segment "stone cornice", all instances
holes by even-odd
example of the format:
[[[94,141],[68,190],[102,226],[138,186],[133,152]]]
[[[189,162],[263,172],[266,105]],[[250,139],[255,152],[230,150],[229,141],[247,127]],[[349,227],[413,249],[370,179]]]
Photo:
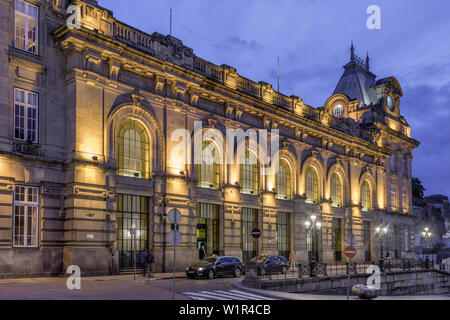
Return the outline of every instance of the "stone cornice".
[[[54,35],[61,45],[67,46],[71,43],[76,43],[75,48],[81,51],[85,48],[90,48],[93,50],[102,51],[102,57],[114,58],[121,61],[125,68],[129,66],[138,66],[142,72],[145,68],[145,73],[155,74],[162,77],[175,79],[177,77],[186,82],[186,86],[189,90],[194,87],[198,95],[214,95],[215,99],[223,101],[232,100],[232,104],[237,105],[241,105],[260,116],[266,115],[278,123],[282,122],[287,127],[293,130],[299,127],[304,132],[308,132],[310,135],[325,139],[333,144],[340,145],[352,144],[353,145],[358,145],[362,148],[366,149],[365,154],[380,154],[384,156],[390,155],[389,149],[369,142],[360,138],[346,134],[340,131],[317,122],[298,115],[294,112],[276,107],[268,103],[243,93],[233,90],[222,84],[209,80],[204,76],[166,61],[162,61],[149,55],[142,55],[141,51],[136,59],[137,50],[116,41],[110,38],[85,29],[79,30],[69,30],[63,26],[54,31]],[[199,83],[210,84],[209,88],[200,87]],[[94,39],[101,38],[95,43],[90,42]],[[130,58],[124,58],[128,54]],[[134,68],[130,68],[135,72]],[[169,71],[170,75],[166,75]]]

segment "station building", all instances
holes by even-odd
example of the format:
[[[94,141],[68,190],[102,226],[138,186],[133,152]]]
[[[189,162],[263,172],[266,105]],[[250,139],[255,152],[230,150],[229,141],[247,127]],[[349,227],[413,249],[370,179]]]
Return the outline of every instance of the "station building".
[[[298,96],[279,93],[269,84],[243,78],[232,66],[215,64],[199,57],[179,39],[156,32],[149,34],[117,20],[111,11],[98,5],[97,1],[31,0],[0,0],[0,227],[0,278],[63,274],[69,265],[78,265],[84,275],[124,272],[133,266],[133,254],[139,259],[141,249],[154,251],[156,271],[171,271],[173,254],[166,235],[172,229],[166,213],[175,208],[183,214],[179,229],[183,238],[177,249],[177,270],[182,271],[202,254],[235,255],[247,260],[261,253],[286,256],[293,251],[299,264],[313,260],[330,263],[346,261],[343,252],[347,239],[355,239],[356,261],[374,261],[389,251],[394,258],[414,257],[414,220],[411,213],[411,177],[412,151],[420,144],[411,137],[410,127],[400,112],[402,89],[395,77],[377,78],[370,69],[369,59],[358,58],[352,45],[349,59],[332,95],[324,98],[324,106],[309,106]],[[211,128],[226,137],[227,130],[265,129],[278,134],[280,150],[276,174],[262,175],[265,165],[246,140],[231,147],[214,148],[214,158],[224,159],[230,154],[241,163],[190,164],[187,160],[195,147],[179,150],[180,141],[172,138],[178,129],[185,129],[194,137]],[[80,9],[80,28],[68,27],[66,10],[69,4],[75,4]],[[217,137],[201,140],[201,149],[220,142]],[[258,242],[251,237],[252,228],[259,228],[262,234]],[[315,219],[316,229],[305,224]]]

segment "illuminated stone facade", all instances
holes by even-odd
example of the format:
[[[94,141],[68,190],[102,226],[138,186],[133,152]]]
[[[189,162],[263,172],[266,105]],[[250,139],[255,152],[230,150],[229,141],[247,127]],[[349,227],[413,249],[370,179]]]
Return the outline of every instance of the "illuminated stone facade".
[[[204,237],[209,247],[204,251],[243,257],[243,212],[255,212],[255,221],[250,223],[262,230],[257,253],[284,254],[294,251],[300,264],[309,260],[305,222],[314,213],[322,223],[315,246],[317,259],[324,262],[345,261],[342,252],[351,233],[356,237],[357,261],[374,260],[379,257],[380,244],[374,230],[381,223],[389,228],[382,247],[401,258],[413,255],[414,222],[411,216],[411,171],[412,151],[419,143],[410,137],[410,128],[400,113],[401,87],[394,77],[377,80],[369,70],[369,60],[361,61],[351,49],[351,58],[333,95],[326,100],[323,107],[314,108],[304,103],[301,98],[277,93],[269,83],[251,81],[240,76],[234,67],[213,64],[198,57],[178,39],[157,33],[146,34],[115,19],[112,12],[100,7],[95,1],[74,1],[81,9],[81,29],[68,29],[65,23],[67,1],[27,0],[38,9],[37,47],[30,45],[18,48],[17,27],[18,16],[12,0],[0,0],[0,253],[0,276],[20,276],[60,274],[70,265],[80,265],[83,274],[106,274],[130,267],[130,223],[138,222],[138,249],[147,247],[155,253],[156,271],[169,271],[172,263],[172,246],[165,240],[171,227],[166,215],[170,209],[177,208],[183,213],[180,228],[183,238],[177,249],[177,269],[181,271],[199,258],[199,237]],[[260,176],[255,194],[243,194],[238,165],[219,165],[216,169],[217,180],[207,188],[199,184],[197,166],[183,164],[183,156],[174,152],[178,141],[171,141],[172,132],[181,128],[194,134],[194,121],[202,121],[204,128],[215,128],[224,133],[226,129],[279,129],[281,157],[285,162],[289,178],[288,195],[278,197],[276,176]],[[314,199],[308,199],[306,183],[309,171],[315,176]],[[361,199],[362,188],[365,192],[365,207]],[[37,123],[37,135],[32,132],[33,123]],[[205,207],[205,220],[198,212]],[[124,161],[127,170],[121,169],[120,161]],[[128,132],[139,132],[133,139]],[[31,115],[37,109],[36,121]],[[23,102],[21,91],[28,98]],[[140,158],[132,160],[138,151]],[[21,117],[26,120],[21,128]]]

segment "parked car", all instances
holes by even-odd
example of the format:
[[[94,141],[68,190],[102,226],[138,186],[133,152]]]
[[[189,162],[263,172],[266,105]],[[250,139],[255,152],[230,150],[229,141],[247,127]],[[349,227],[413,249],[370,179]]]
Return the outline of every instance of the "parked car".
[[[233,256],[213,256],[202,259],[198,264],[196,264],[188,267],[186,271],[187,276],[191,279],[201,277],[205,277],[211,279],[215,278],[217,276],[222,276],[231,275],[236,277],[240,277],[243,272],[244,268],[242,260],[240,258]]]
[[[262,255],[252,259],[249,263],[256,263],[259,276],[260,275],[264,275],[268,274],[281,273],[285,274],[289,268],[289,264],[288,260],[284,257],[280,256],[272,256]]]

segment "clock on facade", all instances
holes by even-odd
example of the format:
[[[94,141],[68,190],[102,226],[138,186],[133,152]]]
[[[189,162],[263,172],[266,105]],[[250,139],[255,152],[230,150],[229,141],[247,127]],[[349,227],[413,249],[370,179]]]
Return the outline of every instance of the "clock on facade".
[[[334,117],[338,118],[342,118],[344,110],[342,105],[340,104],[339,104],[334,108],[333,113]]]
[[[387,98],[387,103],[390,110],[393,111],[394,109],[393,100],[392,102],[392,97],[389,95]]]

